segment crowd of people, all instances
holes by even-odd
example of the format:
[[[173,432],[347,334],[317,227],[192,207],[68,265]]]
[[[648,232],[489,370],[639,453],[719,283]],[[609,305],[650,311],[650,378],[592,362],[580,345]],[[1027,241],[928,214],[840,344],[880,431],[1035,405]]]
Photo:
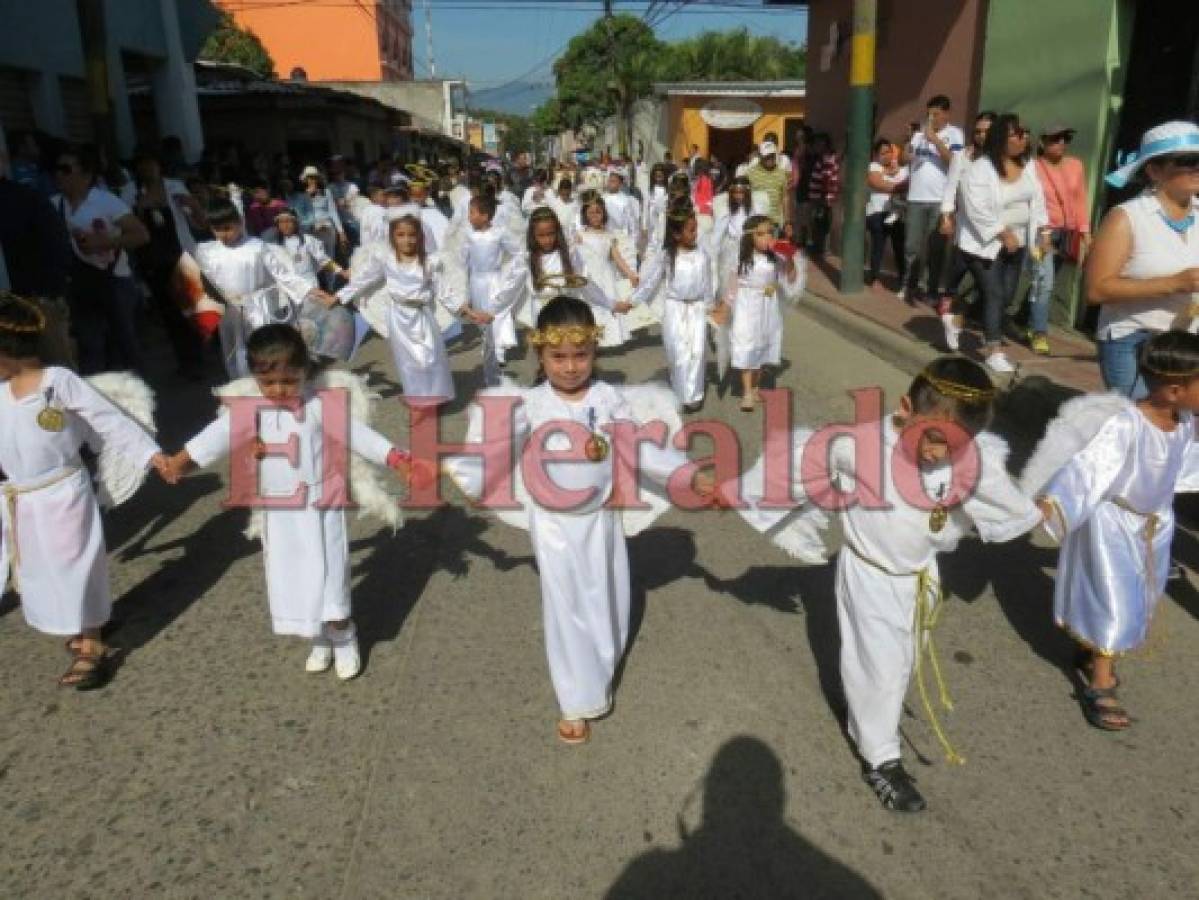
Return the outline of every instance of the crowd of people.
[[[371,464],[397,472],[416,491],[446,474],[469,499],[530,532],[540,580],[549,671],[559,705],[558,740],[580,745],[612,707],[613,680],[628,643],[630,575],[624,537],[651,525],[666,503],[640,504],[618,480],[624,461],[680,505],[736,508],[752,526],[806,562],[824,561],[831,518],[842,520],[835,591],[850,729],[867,783],[886,808],[916,812],[925,802],[900,760],[899,719],[913,670],[919,680],[941,598],[935,558],[974,529],[986,541],[1009,541],[1039,526],[1062,544],[1053,617],[1077,640],[1083,714],[1094,727],[1120,732],[1133,722],[1118,700],[1113,658],[1142,644],[1167,577],[1174,491],[1199,489],[1193,414],[1199,407],[1199,346],[1191,297],[1198,289],[1199,126],[1171,122],[1146,134],[1139,154],[1111,177],[1120,185],[1141,178],[1147,190],[1105,215],[1088,262],[1088,296],[1103,307],[1100,337],[1104,374],[1120,393],[1081,398],[1064,407],[1017,485],[1006,469],[1006,445],[987,429],[997,391],[985,368],[959,355],[938,359],[919,374],[891,413],[866,424],[880,440],[882,480],[863,487],[853,441],[825,446],[824,467],[808,465],[814,432],[796,429],[785,456],[770,450],[749,472],[722,483],[679,450],[682,416],[703,408],[714,347],[717,379],[737,369],[742,411],[758,409],[763,372],[782,363],[783,303],[802,294],[807,257],[822,252],[840,180],[828,138],[804,135],[805,152],[788,160],[771,134],[732,172],[699,157],[643,167],[612,159],[536,170],[519,157],[512,167],[376,163],[365,178],[344,158],[302,167],[294,184],[279,170],[197,181],[174,168],[169,154],[138,151],[127,177],[107,170],[88,148],[60,147],[50,173],[30,167],[23,135],[4,191],[24,198],[11,214],[35,229],[34,239],[2,232],[13,290],[0,295],[0,455],[3,528],[0,584],[12,568],[30,626],[66,638],[72,661],[59,683],[85,691],[104,686],[113,670],[101,631],[111,612],[102,523],[81,448],[97,450],[101,499],[127,500],[151,468],[168,484],[225,457],[260,470],[255,532],[263,540],[266,593],[274,631],[310,641],[304,670],[354,678],[361,666],[353,622],[344,508],[326,495],[349,480],[354,502],[395,526],[397,513]],[[880,140],[870,172],[870,235],[902,252],[901,290],[943,302],[948,339],[957,319],[945,285],[968,270],[983,293],[989,368],[1003,372],[1002,317],[1014,278],[1027,263],[1050,279],[1052,255],[1086,245],[1078,168],[1066,163],[1067,127],[1043,135],[1044,175],[1028,156],[1029,135],[1014,115],[980,115],[969,150],[940,96],[903,149]],[[228,402],[214,422],[172,454],[156,444],[139,342],[139,314],[149,296],[186,377],[203,377],[207,346],[219,346]],[[368,389],[345,367],[372,331],[386,341],[413,425],[413,447],[404,451],[372,427]],[[482,335],[465,451],[441,459],[417,438],[456,392],[449,359],[464,328]],[[600,349],[615,368],[631,335],[646,330],[660,339],[670,386],[609,384],[593,372]],[[329,395],[343,395],[352,479],[331,477],[325,446]],[[505,378],[506,359],[523,341],[540,363],[533,387]],[[568,502],[552,501],[531,475],[544,453],[554,462],[541,470]],[[664,425],[665,440],[626,442],[627,426]],[[926,700],[927,719],[952,760],[957,755]],[[12,258],[8,240],[32,240],[28,258]],[[503,401],[511,414],[499,427],[487,416]],[[316,505],[278,502],[306,488]],[[958,478],[965,457],[974,459],[973,478]]]

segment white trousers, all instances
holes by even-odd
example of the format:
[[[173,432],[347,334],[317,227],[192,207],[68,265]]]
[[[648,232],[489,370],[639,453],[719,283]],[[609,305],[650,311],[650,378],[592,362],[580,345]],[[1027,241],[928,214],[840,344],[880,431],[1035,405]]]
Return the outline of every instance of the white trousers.
[[[872,768],[901,757],[899,727],[903,705],[913,668],[915,651],[914,616],[918,577],[914,575],[893,576],[865,561],[846,546],[838,556],[835,588],[841,641],[840,670],[849,711],[848,730],[862,757]]]

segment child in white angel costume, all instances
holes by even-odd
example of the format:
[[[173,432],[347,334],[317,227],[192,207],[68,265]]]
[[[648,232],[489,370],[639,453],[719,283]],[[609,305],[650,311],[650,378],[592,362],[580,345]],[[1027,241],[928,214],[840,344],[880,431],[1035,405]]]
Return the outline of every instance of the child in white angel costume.
[[[43,633],[64,636],[73,659],[59,685],[88,691],[104,686],[112,672],[112,657],[99,635],[112,611],[105,542],[96,491],[79,453],[84,443],[99,451],[99,501],[108,507],[124,501],[138,489],[149,465],[168,476],[167,462],[153,438],[153,396],[144,383],[130,375],[109,373],[84,380],[66,368],[43,365],[40,350],[47,318],[33,301],[2,291],[0,303],[0,594],[12,576],[27,624]]]
[[[480,445],[479,455],[449,457],[442,466],[468,498],[497,501],[495,485],[483,483],[485,469],[512,464],[519,509],[495,511],[502,521],[529,530],[540,576],[546,646],[551,678],[561,712],[556,735],[566,744],[582,744],[590,738],[590,721],[607,715],[612,705],[612,678],[624,653],[628,636],[630,585],[625,536],[648,526],[668,505],[662,498],[646,493],[647,510],[617,509],[611,505],[616,458],[627,452],[623,441],[611,439],[613,424],[663,421],[672,435],[682,426],[670,391],[656,385],[617,387],[594,378],[593,369],[599,335],[588,303],[561,296],[543,307],[530,339],[537,349],[545,380],[529,390],[508,385],[480,396],[519,396],[513,429],[500,440],[480,444],[485,429],[481,407],[472,407],[466,442]],[[585,499],[567,505],[541,502],[547,495],[524,491],[521,460],[534,448],[528,438],[548,424],[555,431],[545,440],[545,450],[553,452],[582,448],[584,458],[544,464],[545,477],[559,490],[585,493]],[[665,446],[642,443],[636,461],[636,473],[661,486],[688,459],[667,440]],[[702,472],[694,478],[697,493],[710,496],[713,488],[711,477]]]
[[[1132,721],[1118,699],[1115,659],[1145,642],[1155,607],[1166,586],[1174,524],[1172,505],[1175,492],[1199,490],[1199,454],[1196,450],[1194,413],[1199,409],[1199,337],[1183,330],[1157,333],[1142,347],[1139,370],[1149,389],[1149,396],[1136,402],[1114,393],[1079,397],[1064,404],[1025,469],[1021,482],[1027,493],[1048,501],[1054,511],[1045,528],[1062,541],[1054,595],[1054,619],[1080,644],[1075,666],[1082,684],[1080,699],[1086,720],[1098,729],[1118,731],[1128,728]]]
[[[928,700],[922,670],[925,656],[932,666],[944,706],[949,704],[932,648],[931,629],[942,607],[936,553],[952,551],[973,526],[985,541],[1008,541],[1036,527],[1045,516],[1017,487],[1006,472],[1007,447],[1000,438],[983,430],[989,419],[994,390],[984,370],[963,358],[940,358],[916,377],[893,416],[862,426],[857,439],[837,438],[801,467],[804,452],[815,433],[801,428],[792,435],[791,459],[770,459],[770,452],[745,476],[742,515],[757,529],[806,563],[822,562],[829,510],[837,510],[845,539],[836,564],[835,588],[841,644],[840,670],[848,707],[848,730],[863,761],[863,778],[886,808],[910,813],[925,809],[925,801],[902,765],[899,727],[905,696],[914,669],[928,721],[951,761],[960,761],[944,734]],[[782,479],[783,501],[788,487],[800,487],[801,508],[765,508],[767,479]],[[779,463],[780,473],[770,475],[770,463]],[[869,440],[870,456],[862,451]]]
[[[228,404],[219,416],[169,461],[176,478],[194,465],[205,467],[228,455],[236,471],[258,466],[256,490],[242,493],[235,487],[232,502],[256,507],[247,536],[262,538],[268,602],[275,633],[310,638],[314,642],[305,667],[308,672],[323,672],[334,664],[339,678],[346,681],[358,675],[361,664],[351,611],[348,537],[343,504],[333,498],[349,482],[349,500],[394,528],[400,524],[399,502],[388,494],[368,463],[388,467],[407,476],[411,458],[368,425],[371,397],[360,381],[349,373],[329,371],[311,379],[308,351],[299,332],[288,325],[268,325],[253,332],[247,343],[247,361],[253,376],[230,383],[216,392],[229,403],[258,397],[260,407],[243,422],[236,422]],[[325,400],[318,392],[340,392],[348,407],[347,423],[325,409]],[[294,443],[295,461],[278,451],[267,454],[267,447]],[[336,463],[343,449],[348,449],[349,469]],[[284,505],[282,497],[300,500]]]

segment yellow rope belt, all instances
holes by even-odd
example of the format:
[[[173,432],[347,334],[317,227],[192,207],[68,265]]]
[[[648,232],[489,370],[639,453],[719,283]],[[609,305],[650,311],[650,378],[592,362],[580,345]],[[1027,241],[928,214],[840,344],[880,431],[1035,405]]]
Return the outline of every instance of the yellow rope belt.
[[[11,580],[14,590],[19,591],[18,569],[20,562],[17,516],[17,500],[20,495],[36,492],[58,484],[80,471],[79,465],[67,468],[41,481],[26,485],[15,485],[10,482],[0,483],[0,494],[3,495],[10,525],[10,540]],[[5,585],[0,585],[1,591]]]
[[[1154,548],[1154,539],[1160,527],[1161,521],[1157,513],[1145,513],[1136,509],[1126,500],[1120,497],[1110,498],[1112,504],[1125,511],[1145,519],[1145,569],[1144,574],[1149,600],[1155,599],[1157,591],[1156,572],[1156,564]]]
[[[941,705],[947,711],[953,711],[953,704],[945,682],[933,639],[933,631],[939,621],[944,598],[944,594],[939,581],[928,567],[910,573],[894,573],[879,563],[866,557],[858,550],[847,543],[859,559],[882,572],[894,577],[915,576],[917,580],[913,626],[917,643],[915,657],[915,674],[921,701],[931,729],[945,752],[947,762],[957,765],[965,764],[965,758],[958,754],[947,737],[929,697],[924,676],[924,659],[926,655],[937,687]]]

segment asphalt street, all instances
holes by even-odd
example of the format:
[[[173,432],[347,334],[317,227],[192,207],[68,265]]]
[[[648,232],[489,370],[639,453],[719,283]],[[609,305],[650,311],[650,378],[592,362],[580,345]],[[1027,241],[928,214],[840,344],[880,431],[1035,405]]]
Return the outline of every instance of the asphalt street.
[[[396,535],[368,521],[353,522],[354,603],[367,663],[361,678],[348,684],[303,673],[306,645],[269,632],[259,546],[241,537],[246,513],[222,509],[224,473],[197,474],[174,489],[155,483],[106,518],[116,610],[111,642],[123,650],[123,664],[108,689],[84,695],[55,687],[67,660],[59,642],[28,629],[11,592],[0,606],[0,897],[571,898],[773,897],[1128,898],[1199,896],[1199,860],[1193,836],[1199,815],[1193,756],[1199,725],[1190,702],[1199,632],[1199,601],[1192,575],[1172,583],[1147,650],[1124,663],[1122,696],[1137,721],[1126,734],[1102,734],[1084,724],[1069,676],[1070,645],[1050,622],[1054,550],[1026,539],[996,547],[970,541],[941,564],[951,600],[937,636],[956,710],[943,720],[966,765],[946,765],[912,690],[904,755],[929,801],[927,813],[907,817],[884,811],[864,785],[843,728],[831,567],[801,568],[729,513],[672,511],[630,542],[634,587],[634,634],[610,718],[597,723],[590,744],[570,749],[554,740],[556,709],[544,659],[537,581],[528,536],[460,503],[412,514]],[[860,344],[823,325],[811,308],[786,312],[785,364],[776,382],[794,390],[796,421],[812,425],[849,416],[849,388],[880,385],[894,403],[910,377]],[[206,422],[215,406],[206,389],[163,375],[157,382],[163,445],[172,450]],[[379,427],[401,440],[407,428],[384,345],[376,339],[355,362],[381,394]],[[612,378],[665,378],[661,345],[649,336],[601,363]],[[739,429],[748,461],[759,454],[761,415],[738,412],[736,396],[711,393],[701,417],[721,418]],[[452,355],[460,395],[476,389],[479,349],[472,343]],[[1199,544],[1184,532],[1175,545],[1182,562],[1199,565]],[[462,435],[464,401],[443,425],[447,438]],[[526,380],[534,368],[528,358],[512,366]]]

